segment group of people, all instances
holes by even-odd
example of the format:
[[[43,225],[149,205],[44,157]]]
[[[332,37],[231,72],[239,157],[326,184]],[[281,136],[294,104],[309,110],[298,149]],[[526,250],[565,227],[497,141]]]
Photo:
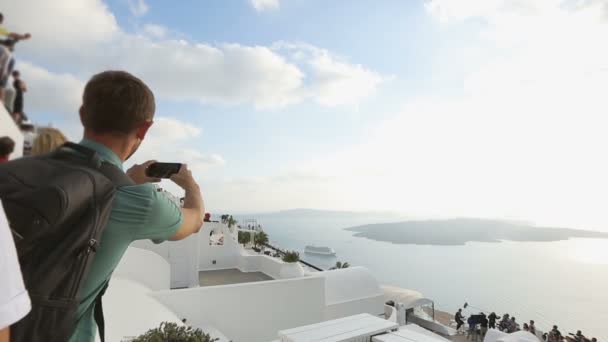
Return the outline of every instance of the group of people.
[[[24,110],[24,94],[27,90],[27,85],[23,80],[19,71],[14,69],[16,63],[14,56],[15,45],[20,41],[30,39],[31,35],[29,33],[23,34],[16,33],[4,28],[3,24],[4,20],[4,16],[0,12],[0,43],[0,101],[2,101],[16,123],[20,125],[28,120]],[[13,79],[12,89],[8,88],[11,75]]]
[[[523,323],[523,327],[517,323],[516,318],[506,312],[498,322],[499,316],[494,312],[487,316],[483,312],[472,315],[467,319],[468,328],[467,339],[471,339],[475,340],[480,336],[482,340],[489,329],[497,329],[503,332],[512,333],[523,330],[548,342],[559,342],[563,341],[574,342],[597,342],[597,338],[586,338],[579,329],[576,334],[569,334],[572,336],[563,336],[555,324],[550,332],[542,334],[537,330],[534,320],[530,320],[529,323]],[[461,308],[455,314],[454,319],[457,325],[457,332],[463,327],[465,323]]]
[[[551,331],[542,335],[543,341],[554,342],[559,342],[563,341],[574,342],[597,342],[597,338],[593,337],[592,338],[588,338],[583,335],[581,330],[578,330],[576,334],[571,333],[565,336],[560,332],[557,325],[554,325]]]
[[[156,190],[154,183],[161,180],[146,176],[146,170],[152,160],[123,171],[123,163],[133,155],[145,140],[148,130],[154,123],[155,101],[153,93],[142,80],[124,71],[106,71],[93,76],[86,85],[78,118],[83,126],[83,139],[78,143],[68,143],[59,147],[59,141],[39,131],[30,157],[10,158],[15,144],[9,137],[0,137],[0,278],[0,341],[49,341],[94,342],[98,328],[103,342],[103,324],[96,324],[102,316],[101,299],[112,274],[131,242],[146,239],[159,243],[166,240],[181,240],[200,230],[204,220],[204,205],[199,185],[185,163],[170,179],[185,191],[183,208]],[[57,191],[71,207],[70,212],[58,204],[57,197],[49,196],[49,191]],[[84,270],[67,267],[57,271],[57,262],[64,262],[68,265],[90,265]],[[89,190],[99,187],[112,189],[112,197]],[[47,147],[42,153],[54,150],[51,154],[38,155],[37,143]],[[55,299],[58,292],[66,294],[66,298]],[[41,221],[39,213],[42,208],[46,216]],[[75,304],[66,307],[67,300]],[[57,280],[59,276],[71,280]],[[33,236],[31,226],[36,228]]]
[[[497,315],[487,317],[484,313],[479,313],[481,314],[470,315],[467,320],[468,328],[467,335],[467,339],[477,340],[480,337],[482,341],[489,328],[495,328],[495,316]],[[457,331],[464,327],[465,323],[465,318],[462,312],[462,309],[460,309],[455,313],[454,319],[457,325]]]

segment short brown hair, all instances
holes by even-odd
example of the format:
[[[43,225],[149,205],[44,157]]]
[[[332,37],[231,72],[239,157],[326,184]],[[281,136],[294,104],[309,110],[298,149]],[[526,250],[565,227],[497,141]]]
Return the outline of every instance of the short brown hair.
[[[0,157],[6,157],[8,156],[14,151],[15,143],[11,138],[7,136],[2,136],[4,137],[0,137]]]
[[[86,85],[83,96],[82,119],[84,127],[98,134],[129,134],[140,124],[153,118],[155,110],[155,101],[153,93],[145,83],[138,78],[124,71],[105,71],[92,77]]]

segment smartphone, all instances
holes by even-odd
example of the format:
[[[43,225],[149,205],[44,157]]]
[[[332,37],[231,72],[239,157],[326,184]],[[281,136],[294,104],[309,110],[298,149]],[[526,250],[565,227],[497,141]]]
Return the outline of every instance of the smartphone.
[[[182,163],[160,163],[156,163],[150,164],[146,170],[146,176],[152,178],[170,178],[173,174],[178,173],[181,167]]]

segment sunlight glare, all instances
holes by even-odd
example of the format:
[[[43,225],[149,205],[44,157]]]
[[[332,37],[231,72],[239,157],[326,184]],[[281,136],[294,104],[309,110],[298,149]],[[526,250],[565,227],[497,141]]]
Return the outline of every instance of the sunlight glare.
[[[602,265],[608,265],[608,239],[577,239],[572,242],[572,249],[569,253],[574,260],[587,264]]]

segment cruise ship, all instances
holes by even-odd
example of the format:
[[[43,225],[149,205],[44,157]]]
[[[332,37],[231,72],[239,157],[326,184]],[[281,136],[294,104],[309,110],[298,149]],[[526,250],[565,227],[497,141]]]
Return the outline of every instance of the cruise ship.
[[[337,254],[336,253],[332,248],[328,247],[321,246],[307,245],[309,246],[305,246],[305,248],[304,252],[310,254],[314,254],[328,256],[334,256]]]

